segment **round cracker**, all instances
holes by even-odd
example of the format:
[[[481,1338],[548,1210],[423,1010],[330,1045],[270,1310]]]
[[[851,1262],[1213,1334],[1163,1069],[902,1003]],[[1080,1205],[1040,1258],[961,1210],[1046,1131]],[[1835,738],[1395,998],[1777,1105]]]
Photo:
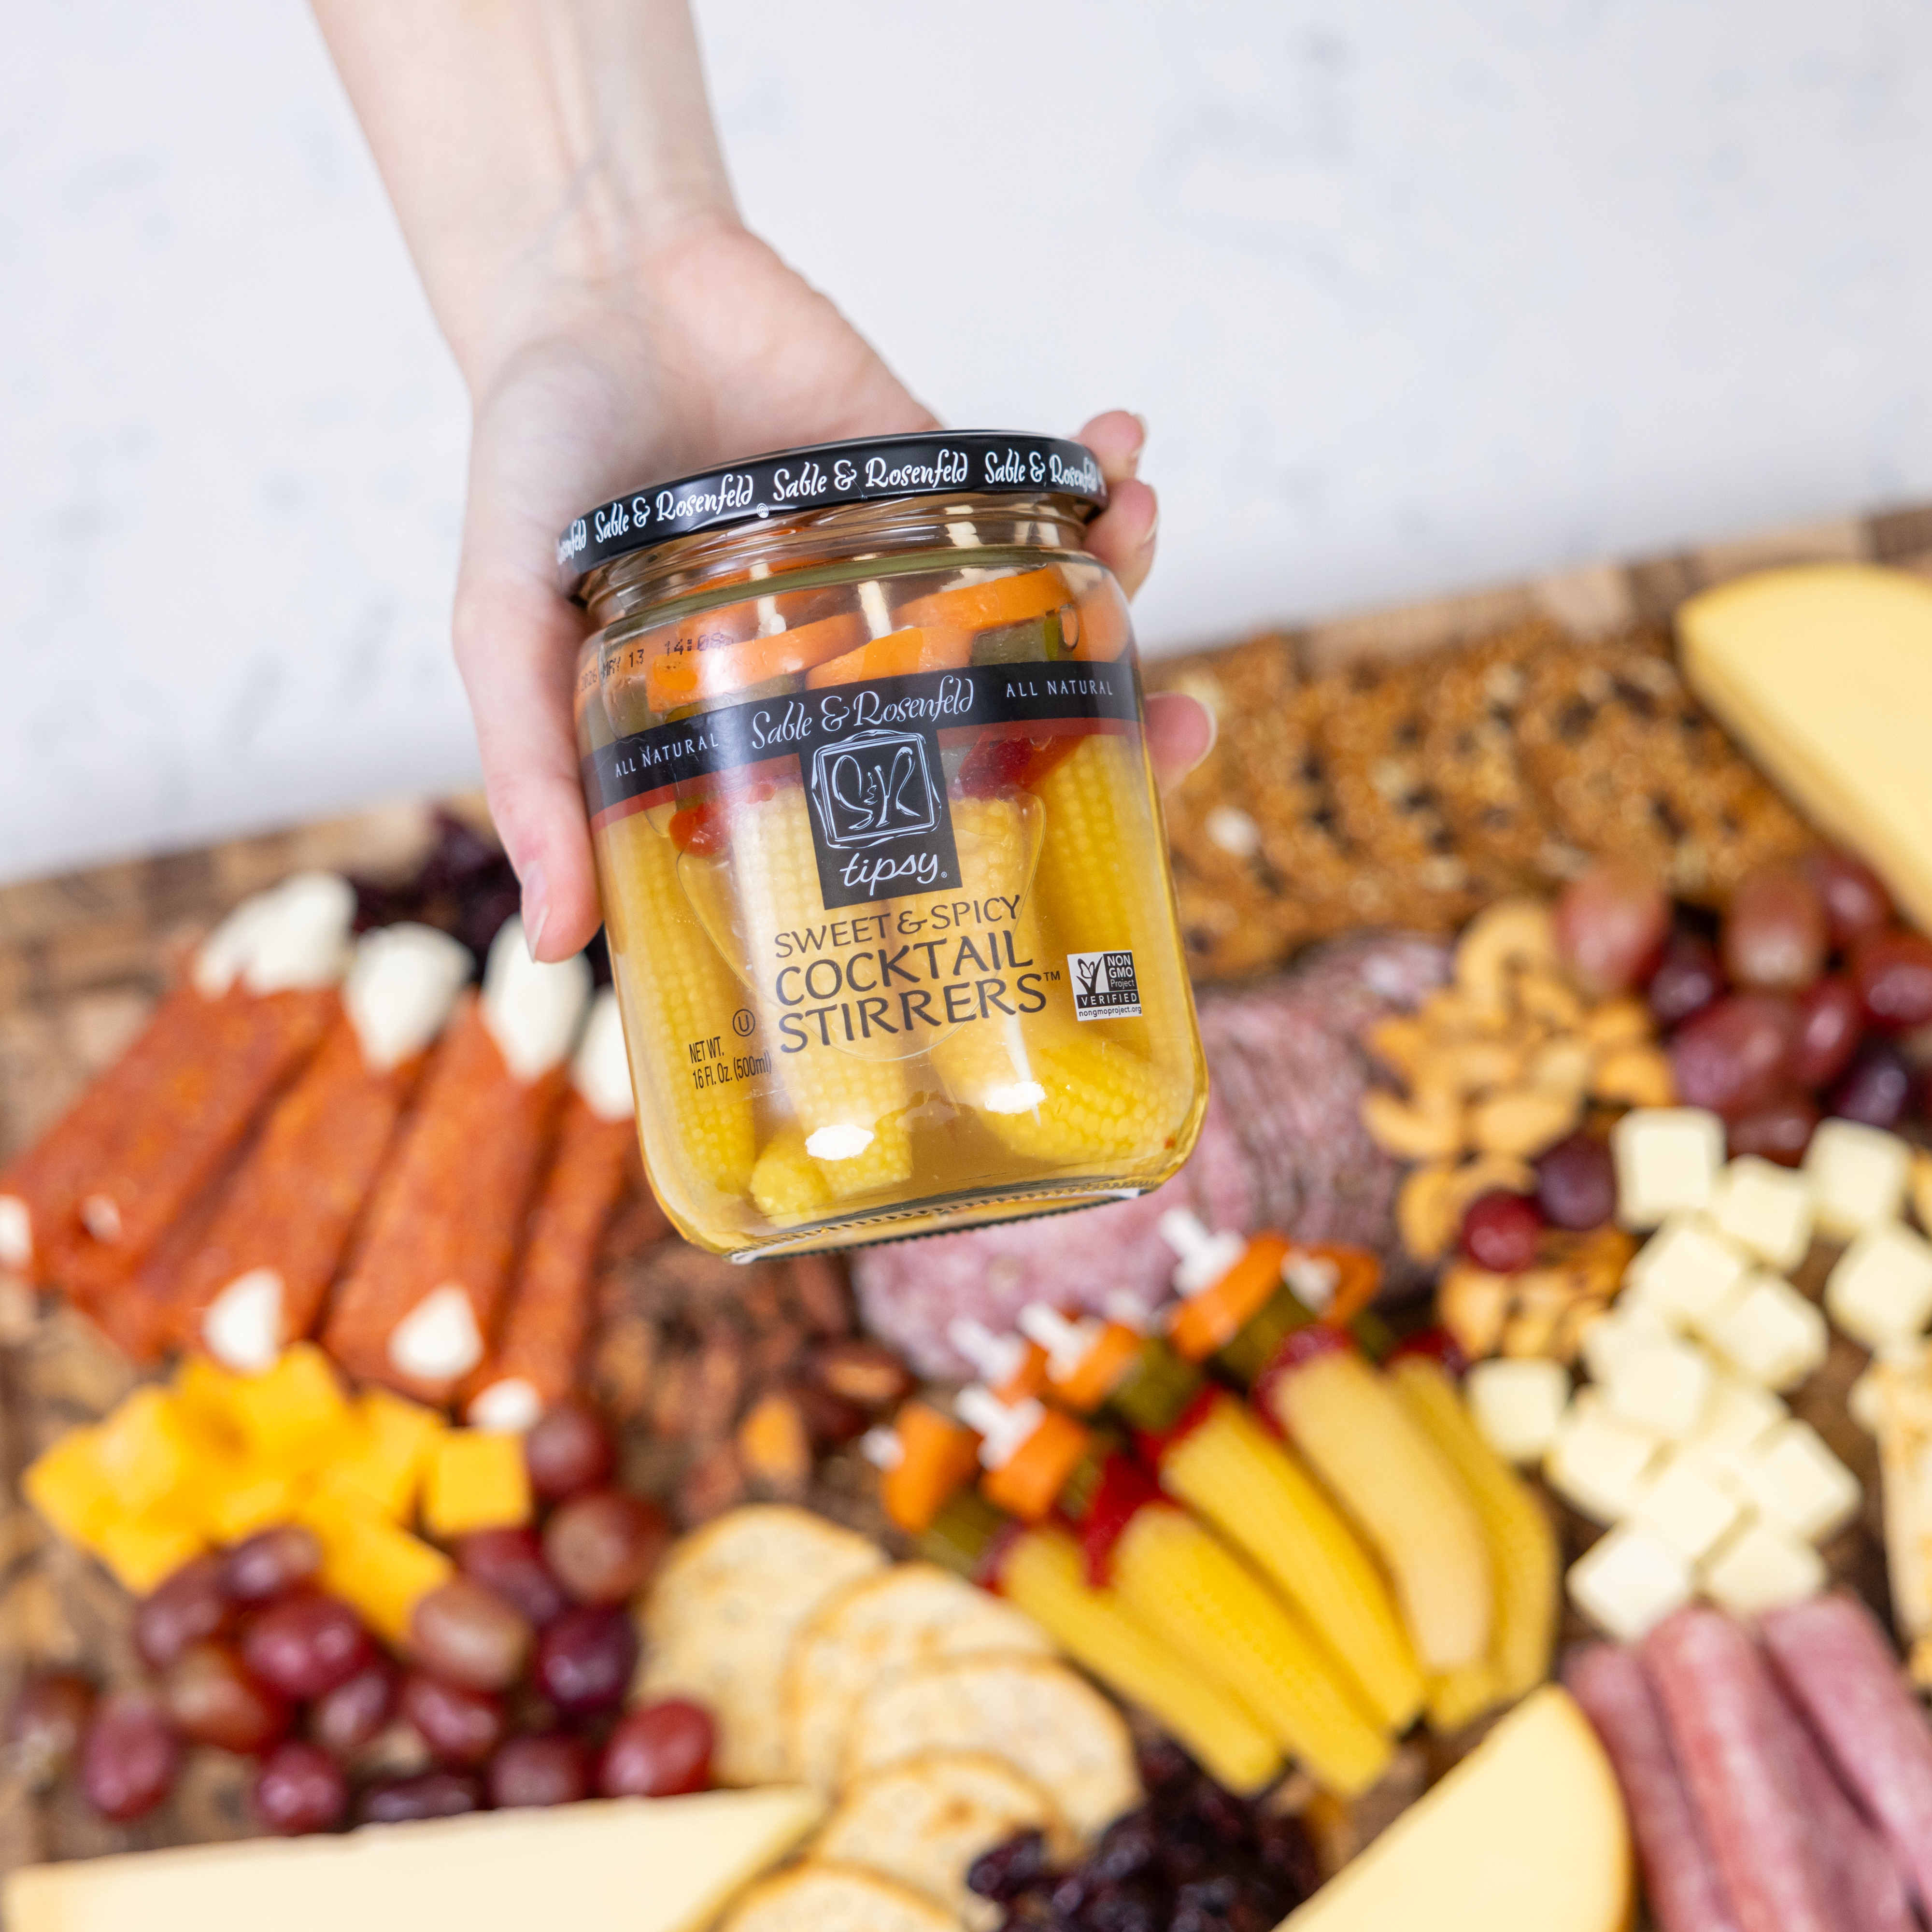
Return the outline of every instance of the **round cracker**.
[[[874,1870],[920,1890],[952,1911],[972,1932],[995,1932],[1004,1918],[1004,1908],[968,1888],[966,1875],[976,1858],[1022,1831],[1040,1831],[1059,1857],[1072,1849],[1064,1821],[1046,1792],[1004,1760],[985,1753],[932,1752],[869,1773],[850,1789],[814,1846],[814,1856]]]
[[[761,1504],[730,1511],[673,1546],[656,1576],[640,1617],[644,1654],[638,1688],[644,1697],[687,1694],[707,1706],[718,1730],[713,1775],[722,1784],[753,1785],[782,1781],[790,1774],[781,1688],[795,1636],[828,1599],[854,1581],[885,1566],[885,1555],[871,1541],[800,1508]]]
[[[1004,1760],[1046,1792],[1082,1839],[1090,1838],[1142,1797],[1130,1735],[1121,1713],[1081,1676],[1058,1662],[1034,1655],[990,1654],[939,1659],[902,1671],[867,1696],[854,1719],[844,1762],[848,1784],[870,1772],[932,1750],[985,1752]]]
[[[828,1601],[800,1635],[794,1647],[784,1685],[792,1775],[824,1791],[836,1788],[850,1721],[862,1698],[892,1673],[934,1658],[995,1652],[1050,1654],[1054,1646],[1035,1624],[1011,1606],[932,1564],[907,1563],[860,1580]]]
[[[958,1932],[958,1922],[950,1912],[919,1892],[865,1868],[813,1860],[798,1865],[753,1888],[724,1921],[717,1932]]]

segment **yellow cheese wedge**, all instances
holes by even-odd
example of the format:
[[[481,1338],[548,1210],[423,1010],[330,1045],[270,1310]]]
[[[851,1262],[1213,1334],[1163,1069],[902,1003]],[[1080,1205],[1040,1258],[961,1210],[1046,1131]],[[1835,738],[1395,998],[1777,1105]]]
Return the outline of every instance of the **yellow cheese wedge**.
[[[1925,752],[1925,720],[1932,715],[1932,582],[1880,566],[1847,564],[1790,568],[1751,576],[1695,596],[1677,614],[1684,667],[1692,686],[1761,766],[1816,824],[1879,870],[1900,905],[1922,927],[1932,924],[1932,760]]]
[[[16,1870],[4,1883],[5,1924],[19,1932],[344,1932],[344,1928],[461,1927],[464,1932],[526,1932],[541,1926],[624,1928],[626,1932],[700,1932],[739,1890],[783,1857],[820,1821],[822,1800],[803,1788],[776,1787],[664,1799],[621,1799],[366,1828],[344,1837],[260,1840],[146,1852]]]
[[[1454,1771],[1284,1923],[1280,1932],[1390,1932],[1394,1928],[1428,1928],[1430,1932],[1619,1932],[1630,1923],[1634,1899],[1628,1826],[1615,1776],[1591,1726],[1565,1691],[1552,1684],[1528,1697]]]

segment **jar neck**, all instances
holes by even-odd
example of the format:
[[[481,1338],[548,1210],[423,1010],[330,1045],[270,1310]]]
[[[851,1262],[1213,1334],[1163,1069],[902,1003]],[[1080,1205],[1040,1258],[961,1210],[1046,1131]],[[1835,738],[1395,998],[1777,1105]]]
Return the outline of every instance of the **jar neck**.
[[[962,568],[970,561],[964,553],[1029,549],[1078,552],[1085,550],[1085,519],[1080,507],[1060,496],[981,495],[966,493],[957,496],[910,498],[844,506],[683,537],[610,561],[588,577],[580,592],[594,626],[600,628],[644,608],[818,564],[878,562],[889,568],[894,559],[930,558],[934,551],[959,551]]]

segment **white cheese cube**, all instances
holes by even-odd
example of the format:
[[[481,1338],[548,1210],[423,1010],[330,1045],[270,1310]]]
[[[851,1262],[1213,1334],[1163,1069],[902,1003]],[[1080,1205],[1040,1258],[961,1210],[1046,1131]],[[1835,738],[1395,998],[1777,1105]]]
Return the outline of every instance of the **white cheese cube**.
[[[1625,1299],[1631,1295],[1664,1320],[1680,1328],[1695,1327],[1730,1293],[1749,1270],[1746,1255],[1700,1215],[1673,1216],[1632,1258],[1626,1273]]]
[[[1728,1468],[1738,1459],[1750,1453],[1789,1413],[1786,1406],[1776,1396],[1757,1384],[1721,1371],[1715,1376],[1703,1418],[1692,1441]]]
[[[1630,1524],[1612,1530],[1573,1565],[1566,1578],[1569,1594],[1579,1608],[1609,1635],[1626,1644],[1637,1642],[1665,1617],[1689,1600],[1695,1586],[1692,1567],[1681,1555]]]
[[[1475,1426],[1498,1454],[1514,1462],[1540,1460],[1552,1442],[1570,1395],[1570,1376],[1562,1364],[1549,1360],[1495,1358],[1479,1363],[1471,1369],[1465,1382],[1465,1393]]]
[[[1720,1606],[1737,1617],[1750,1617],[1817,1594],[1826,1586],[1826,1568],[1816,1550],[1771,1523],[1755,1520],[1745,1524],[1701,1566],[1697,1576],[1701,1590]]]
[[[1721,1232],[1774,1270],[1787,1274],[1804,1259],[1810,1244],[1813,1215],[1811,1184],[1805,1175],[1753,1155],[1732,1160],[1718,1178],[1708,1210],[1711,1220]]]
[[[1824,1305],[1842,1331],[1870,1348],[1920,1334],[1932,1316],[1932,1243],[1898,1222],[1876,1222],[1859,1234],[1834,1265],[1826,1282]]]
[[[1703,1209],[1725,1154],[1724,1125],[1715,1114],[1696,1108],[1634,1108],[1616,1123],[1610,1138],[1617,1184],[1618,1220],[1624,1226],[1638,1230],[1656,1226],[1675,1212]]]
[[[1828,1345],[1827,1325],[1821,1310],[1781,1278],[1766,1273],[1748,1276],[1700,1326],[1701,1334],[1738,1374],[1769,1389],[1784,1391],[1804,1382],[1824,1362]]]
[[[1580,1339],[1580,1354],[1588,1377],[1600,1384],[1608,1381],[1625,1354],[1647,1342],[1668,1339],[1675,1331],[1663,1316],[1639,1297],[1627,1293],[1606,1312],[1596,1318],[1585,1328]]]
[[[1544,1474],[1551,1487],[1577,1511],[1602,1523],[1616,1522],[1630,1513],[1640,1493],[1642,1480],[1656,1460],[1660,1445],[1658,1438],[1615,1418],[1597,1391],[1586,1390],[1577,1396],[1563,1418],[1545,1461]]]
[[[1739,1522],[1744,1508],[1714,1458],[1693,1444],[1667,1454],[1642,1484],[1630,1524],[1694,1564],[1705,1557]]]
[[[1876,1222],[1899,1219],[1908,1184],[1911,1150],[1902,1139],[1884,1130],[1834,1118],[1821,1122],[1814,1132],[1805,1156],[1802,1171],[1812,1183],[1815,1219],[1819,1232],[1836,1238],[1849,1239]]]
[[[1809,1424],[1793,1418],[1779,1426],[1744,1462],[1739,1473],[1760,1512],[1768,1520],[1801,1538],[1815,1542],[1824,1539],[1857,1515],[1863,1496],[1858,1480]]]
[[[1618,1420],[1670,1441],[1681,1442],[1690,1436],[1701,1423],[1713,1381],[1713,1367],[1706,1352],[1693,1343],[1674,1337],[1642,1344],[1625,1354],[1604,1388],[1610,1411]]]

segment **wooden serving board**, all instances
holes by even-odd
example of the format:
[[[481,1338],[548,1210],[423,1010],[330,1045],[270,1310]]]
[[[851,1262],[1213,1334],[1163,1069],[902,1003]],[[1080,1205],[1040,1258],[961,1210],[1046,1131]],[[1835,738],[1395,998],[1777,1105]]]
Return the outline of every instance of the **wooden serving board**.
[[[186,946],[240,898],[303,867],[324,867],[380,878],[408,874],[435,838],[434,808],[418,801],[283,832],[0,888],[0,1161],[28,1144],[134,1036]],[[22,1670],[80,1663],[110,1679],[137,1680],[124,1598],[98,1567],[46,1536],[17,1498],[18,1472],[56,1434],[104,1413],[132,1382],[132,1372],[82,1324],[2,1275],[0,1280],[0,1708],[9,1705]],[[1598,566],[1466,596],[1342,618],[1286,632],[1298,674],[1310,678],[1358,664],[1394,662],[1543,615],[1582,637],[1667,622],[1684,597],[1724,579],[1779,562],[1866,559],[1932,574],[1932,506],[1792,530],[1628,565]],[[0,1755],[0,1870],[34,1859],[250,1834],[244,1767],[216,1752],[196,1752],[174,1799],[141,1825],[117,1830],[96,1822],[69,1788],[46,1798],[26,1790],[12,1761]],[[1868,1481],[1876,1481],[1869,1444],[1843,1422],[1844,1349],[1800,1405]],[[457,802],[464,816],[481,816],[479,800]],[[1186,665],[1162,659],[1163,682]]]

